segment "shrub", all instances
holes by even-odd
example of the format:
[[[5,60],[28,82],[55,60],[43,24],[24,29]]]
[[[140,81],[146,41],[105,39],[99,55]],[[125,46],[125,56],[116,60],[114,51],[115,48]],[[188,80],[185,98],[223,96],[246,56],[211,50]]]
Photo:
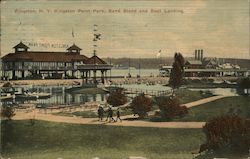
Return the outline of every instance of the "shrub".
[[[168,119],[172,119],[176,117],[181,117],[187,114],[188,114],[188,108],[185,106],[181,106],[180,103],[179,99],[177,97],[171,98],[173,97],[166,97],[164,98],[159,98],[157,102],[157,103],[159,106],[161,113],[162,118]]]
[[[152,107],[152,102],[151,98],[150,98],[146,96],[144,95],[146,94],[142,94],[137,96],[133,99],[133,100],[131,104],[131,107],[134,114],[138,114],[140,118],[144,118],[151,109]]]
[[[245,88],[247,92],[246,93],[248,96],[249,94],[248,88],[249,90],[250,88],[250,78],[245,78],[241,79],[238,83],[239,87],[240,88],[244,90]]]
[[[126,103],[128,102],[126,101],[128,101],[126,96],[125,95],[123,91],[123,89],[120,88],[112,90],[109,96],[108,97],[107,102],[111,105],[115,107],[122,105]]]
[[[1,115],[3,118],[7,118],[7,120],[11,120],[11,119],[15,114],[14,108],[10,106],[6,106],[2,107],[1,111]]]
[[[249,121],[246,120],[235,115],[224,115],[226,116],[217,117],[207,122],[203,128],[203,130],[206,136],[208,149],[212,149],[216,151],[227,150],[231,151],[242,152],[243,151],[247,153],[250,145],[250,126]]]

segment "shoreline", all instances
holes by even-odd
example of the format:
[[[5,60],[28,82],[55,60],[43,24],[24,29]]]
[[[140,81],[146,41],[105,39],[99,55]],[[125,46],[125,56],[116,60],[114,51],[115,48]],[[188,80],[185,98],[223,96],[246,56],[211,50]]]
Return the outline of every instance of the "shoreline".
[[[17,85],[15,86],[21,85],[25,85],[44,86],[73,86],[82,85],[83,79],[36,79],[32,80],[20,80],[0,81],[0,83],[10,82],[13,85]],[[139,81],[142,83],[150,83],[167,84],[168,82],[168,77],[143,77],[139,78],[133,77],[131,78],[112,78],[111,80],[113,84],[135,84]],[[109,81],[109,78],[108,79]]]
[[[9,82],[13,85],[17,85],[15,86],[21,85],[25,85],[44,86],[77,86],[82,85],[83,79],[36,79],[32,80],[13,80],[7,81],[1,80],[0,83],[4,83]],[[149,83],[156,84],[160,84],[164,85],[168,84],[169,78],[170,77],[160,77],[158,76],[152,77],[142,76],[144,77],[136,78],[138,77],[126,78],[111,78],[112,83],[115,84],[119,85],[122,84],[136,84],[140,83],[145,84]],[[211,79],[221,81],[226,81],[224,80],[231,81],[235,81],[240,78],[238,77],[206,77],[208,78],[202,77],[185,77],[185,79],[189,79],[193,80],[196,79],[202,80],[200,79]],[[107,78],[107,80],[110,80],[110,78]]]

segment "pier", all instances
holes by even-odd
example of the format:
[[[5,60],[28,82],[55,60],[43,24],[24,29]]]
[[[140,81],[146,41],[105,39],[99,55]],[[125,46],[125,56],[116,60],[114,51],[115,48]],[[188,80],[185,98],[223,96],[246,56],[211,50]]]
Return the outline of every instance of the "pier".
[[[131,88],[123,88],[125,89],[125,93],[128,94],[132,94],[136,95],[143,94],[150,96],[157,96],[155,97],[160,96],[164,96],[169,95],[173,92],[170,90],[153,90],[147,89]]]

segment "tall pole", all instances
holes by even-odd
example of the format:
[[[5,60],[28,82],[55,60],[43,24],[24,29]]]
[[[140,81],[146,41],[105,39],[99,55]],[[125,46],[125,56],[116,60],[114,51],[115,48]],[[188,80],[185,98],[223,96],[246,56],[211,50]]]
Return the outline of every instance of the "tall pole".
[[[110,81],[111,79],[111,71],[112,67],[110,70]],[[110,61],[110,66],[111,64],[111,57],[109,63]]]
[[[129,59],[129,75],[130,73],[130,57]]]
[[[94,55],[92,56],[96,56],[97,52],[97,50],[98,44],[97,46],[97,41],[101,40],[101,35],[102,34],[98,33],[98,25],[94,24],[94,28],[93,30],[94,34],[93,32],[94,38],[93,39],[93,43],[94,51],[93,49],[93,54]],[[96,61],[94,57],[94,82],[96,85]]]
[[[140,68],[141,70],[140,58],[139,59],[139,78],[141,75],[141,71]]]
[[[94,31],[93,36],[94,34],[93,42],[93,46],[94,48],[93,52],[94,56],[96,56],[97,50],[98,44],[97,46],[97,41],[101,40],[101,35],[102,34],[98,33],[98,25],[94,24],[94,26],[93,33]]]

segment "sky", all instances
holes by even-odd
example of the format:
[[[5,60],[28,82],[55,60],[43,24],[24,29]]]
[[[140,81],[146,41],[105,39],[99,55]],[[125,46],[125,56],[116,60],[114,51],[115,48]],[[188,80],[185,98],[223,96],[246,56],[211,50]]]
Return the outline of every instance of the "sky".
[[[81,54],[88,56],[93,56],[93,45],[97,45],[97,55],[101,57],[111,57],[118,58],[122,57],[143,58],[172,57],[175,52],[180,52],[186,57],[194,56],[194,49],[204,49],[204,57],[214,57],[239,58],[250,59],[249,46],[249,8],[250,4],[249,0],[160,0],[156,1],[146,0],[130,1],[119,0],[117,1],[111,0],[87,1],[89,0],[61,1],[40,1],[36,0],[24,1],[12,1],[1,1],[1,56],[14,51],[13,47],[21,41],[25,44],[29,46],[31,51],[65,51],[67,47],[74,43],[82,49]],[[94,25],[98,25],[97,32],[101,34],[101,41],[93,42]]]

